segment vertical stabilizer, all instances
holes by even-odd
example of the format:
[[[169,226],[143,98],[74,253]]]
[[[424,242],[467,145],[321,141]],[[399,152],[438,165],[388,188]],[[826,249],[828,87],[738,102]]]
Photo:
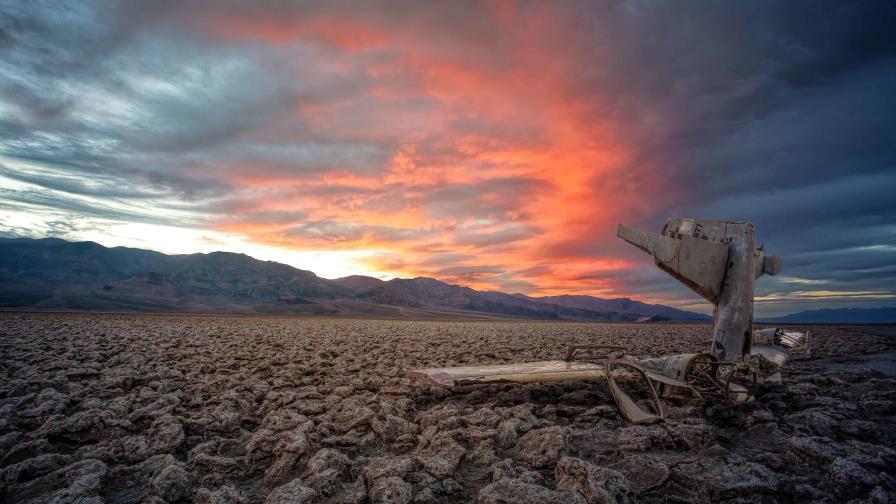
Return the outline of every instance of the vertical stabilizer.
[[[713,353],[718,360],[740,362],[751,353],[754,281],[763,274],[777,274],[781,269],[781,259],[771,256],[765,256],[763,248],[755,245],[754,227],[752,223],[722,220],[670,218],[660,234],[629,228],[619,224],[617,236],[651,254],[659,267],[714,304]]]

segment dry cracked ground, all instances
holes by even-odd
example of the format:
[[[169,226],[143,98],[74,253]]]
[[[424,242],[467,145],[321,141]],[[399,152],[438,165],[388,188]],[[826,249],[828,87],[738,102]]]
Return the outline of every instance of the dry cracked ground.
[[[417,384],[402,376],[407,368],[557,358],[569,344],[622,344],[641,355],[703,350],[710,328],[703,325],[627,325],[525,322],[464,322],[153,315],[4,313],[0,317],[0,496],[4,502],[158,503],[443,502],[515,503],[678,502],[886,502],[895,499],[896,382],[891,376],[896,340],[891,329],[815,327],[811,359],[792,363],[782,385],[758,388],[756,402],[736,409],[667,403],[668,422],[655,426],[626,425],[600,385],[580,382],[559,385],[483,386],[455,392]]]

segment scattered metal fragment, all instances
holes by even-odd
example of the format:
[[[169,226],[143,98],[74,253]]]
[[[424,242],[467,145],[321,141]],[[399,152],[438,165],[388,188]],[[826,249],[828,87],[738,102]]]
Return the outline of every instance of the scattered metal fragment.
[[[633,361],[625,359],[609,359],[604,362],[607,382],[614,400],[621,414],[630,422],[634,424],[648,424],[663,421],[664,417],[660,401],[649,377],[645,371]],[[653,408],[653,413],[641,406],[622,390],[617,382],[616,374],[613,370],[614,368],[629,372],[637,380],[643,380],[650,393],[650,399],[649,403]]]
[[[410,377],[444,387],[497,383],[542,383],[577,380],[606,381],[616,404],[622,415],[632,423],[650,423],[664,420],[660,398],[689,397],[732,405],[753,400],[745,384],[780,380],[780,368],[790,360],[794,352],[808,353],[809,334],[775,328],[754,331],[752,327],[754,281],[764,274],[774,275],[781,271],[782,263],[779,258],[765,255],[763,245],[756,247],[753,223],[718,220],[672,218],[668,220],[661,233],[653,233],[618,225],[617,236],[653,255],[656,265],[714,304],[713,335],[710,352],[643,358],[627,355],[626,348],[615,346],[571,347],[563,360],[483,366],[417,369],[407,372]],[[650,391],[648,399],[640,404],[622,390],[620,382],[640,384]]]

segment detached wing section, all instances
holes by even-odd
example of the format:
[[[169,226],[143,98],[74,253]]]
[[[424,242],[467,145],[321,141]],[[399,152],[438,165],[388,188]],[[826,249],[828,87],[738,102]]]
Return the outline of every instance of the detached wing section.
[[[711,302],[715,302],[721,292],[729,253],[728,245],[688,235],[673,237],[631,228],[618,224],[617,236],[654,256],[656,265]]]
[[[501,383],[545,383],[582,380],[589,381],[606,381],[613,397],[623,416],[631,422],[636,424],[651,423],[664,420],[663,412],[655,389],[647,373],[633,361],[616,359],[605,360],[598,362],[564,361],[555,360],[513,364],[507,364],[461,367],[416,369],[406,372],[408,376],[427,383],[444,387]],[[640,381],[649,392],[646,410],[617,384],[617,380]]]
[[[606,378],[604,366],[587,362],[572,362],[555,360],[515,364],[507,364],[461,367],[417,369],[408,372],[408,375],[419,380],[444,387],[507,382],[526,383],[540,383],[579,380],[602,380]]]

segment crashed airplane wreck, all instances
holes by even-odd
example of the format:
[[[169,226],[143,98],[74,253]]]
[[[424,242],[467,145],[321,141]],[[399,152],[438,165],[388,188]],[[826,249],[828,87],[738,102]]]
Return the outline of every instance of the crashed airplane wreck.
[[[605,382],[622,416],[630,422],[638,424],[664,421],[662,398],[690,398],[734,405],[754,400],[749,388],[751,384],[781,381],[780,369],[797,353],[808,353],[809,334],[775,328],[752,330],[754,281],[764,274],[774,275],[781,271],[782,263],[779,258],[765,255],[763,246],[756,246],[753,223],[719,220],[670,218],[659,234],[618,225],[617,236],[652,255],[656,265],[714,304],[713,337],[709,352],[649,357],[630,356],[624,347],[612,346],[572,347],[561,360],[464,367],[413,369],[407,375],[423,382],[449,388],[483,384],[508,383],[543,383],[580,380]]]

